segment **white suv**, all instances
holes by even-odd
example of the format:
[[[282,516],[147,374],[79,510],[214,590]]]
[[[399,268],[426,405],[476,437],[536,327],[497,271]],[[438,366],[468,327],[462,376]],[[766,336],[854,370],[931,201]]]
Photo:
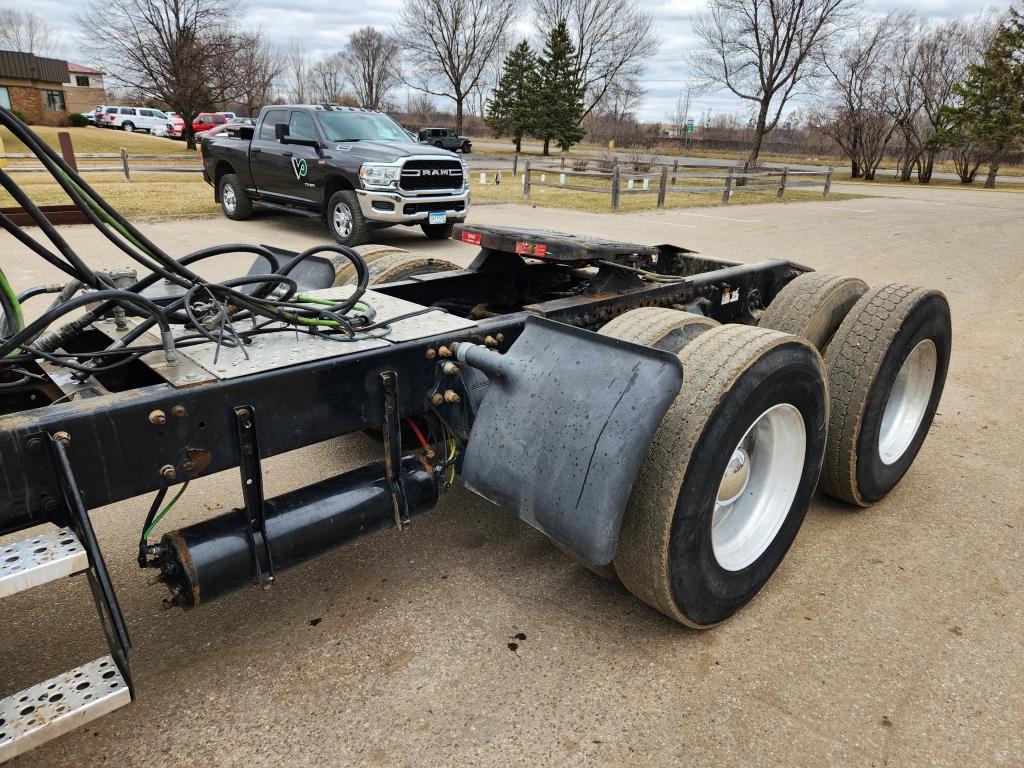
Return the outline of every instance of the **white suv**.
[[[168,115],[156,108],[123,107],[105,107],[97,124],[109,128],[119,128],[127,132],[132,132],[137,130],[151,132],[157,129],[164,129],[170,119]]]

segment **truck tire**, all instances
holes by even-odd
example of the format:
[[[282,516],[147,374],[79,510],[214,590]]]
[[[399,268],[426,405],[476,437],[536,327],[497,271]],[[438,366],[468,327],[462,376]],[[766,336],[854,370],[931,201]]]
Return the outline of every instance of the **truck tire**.
[[[239,182],[237,175],[233,174],[226,174],[219,180],[219,194],[223,213],[229,219],[239,221],[249,219],[253,210],[251,198]]]
[[[326,215],[326,223],[337,243],[352,247],[365,243],[369,235],[369,228],[366,220],[362,213],[357,196],[353,190],[340,190],[332,195],[328,203]]]
[[[718,326],[716,321],[703,315],[669,309],[653,307],[641,307],[626,312],[605,324],[598,332],[603,335],[664,350],[677,354],[691,341],[706,330]]]
[[[370,279],[371,285],[397,281],[418,275],[461,270],[462,267],[449,261],[441,259],[420,257],[409,253],[395,253],[381,256],[369,265]]]
[[[454,222],[450,222],[445,224],[421,224],[420,226],[423,232],[429,239],[436,240],[445,240],[450,238],[453,230]]]
[[[951,323],[948,303],[942,292],[893,283],[864,293],[844,320],[825,353],[831,398],[829,429],[821,489],[833,497],[864,507],[882,499],[894,488],[911,466],[927,436],[944,387],[951,347]]]
[[[683,385],[660,426],[635,481],[624,517],[613,565],[620,579],[635,596],[677,621],[691,627],[706,628],[725,620],[753,598],[780,564],[802,524],[818,478],[824,453],[828,408],[824,367],[817,349],[797,336],[741,325],[723,325],[702,333],[678,353],[685,370]]]
[[[859,298],[867,291],[868,287],[862,280],[825,273],[811,272],[800,275],[788,283],[775,297],[761,316],[758,326],[800,336],[808,340],[822,353],[842,322]]]
[[[461,144],[460,148],[463,154],[469,154],[471,150],[471,145],[469,141],[465,141]]]
[[[135,127],[133,123],[129,121],[125,121],[121,126],[122,130],[129,133],[133,132]]]
[[[332,287],[355,284],[357,277],[357,272],[351,261],[341,255],[336,255],[330,258],[335,268],[335,277]],[[405,254],[412,255],[409,251],[392,246],[371,243],[357,246],[353,249],[360,254],[368,265],[385,255],[394,254]]]

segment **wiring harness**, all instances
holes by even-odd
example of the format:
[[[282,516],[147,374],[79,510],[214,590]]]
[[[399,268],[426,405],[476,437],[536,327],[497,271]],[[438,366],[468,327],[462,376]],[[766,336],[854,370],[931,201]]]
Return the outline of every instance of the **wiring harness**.
[[[71,200],[115,247],[143,268],[142,279],[117,280],[111,273],[90,268],[7,172],[0,168],[0,184],[29,215],[49,243],[31,236],[1,212],[0,226],[26,247],[71,278],[64,286],[42,286],[17,296],[0,271],[0,389],[22,386],[38,375],[30,370],[33,362],[40,359],[70,369],[82,377],[112,371],[154,351],[161,351],[174,363],[179,348],[213,342],[218,356],[222,347],[238,347],[248,359],[247,347],[257,335],[287,331],[343,342],[387,335],[392,323],[432,310],[427,308],[383,321],[377,319],[373,306],[362,300],[370,279],[365,260],[351,248],[333,244],[317,245],[282,265],[276,254],[264,246],[234,243],[199,250],[177,259],[165,252],[109,205],[65,160],[8,110],[0,107],[0,123],[31,151]],[[331,300],[303,294],[290,273],[309,256],[334,253],[350,260],[359,278],[353,293],[342,300]],[[119,313],[143,319],[118,340],[102,350],[70,353],[62,350],[68,342],[98,319]],[[267,272],[215,282],[198,275],[189,266],[207,258],[238,253],[251,253],[267,263]],[[20,303],[33,295],[58,291],[56,299],[38,319],[25,324]],[[161,279],[181,288],[184,295],[161,306],[141,293]],[[131,345],[152,328],[159,328],[161,345]],[[84,311],[50,332],[51,326],[77,310]],[[243,329],[239,321],[250,320]]]

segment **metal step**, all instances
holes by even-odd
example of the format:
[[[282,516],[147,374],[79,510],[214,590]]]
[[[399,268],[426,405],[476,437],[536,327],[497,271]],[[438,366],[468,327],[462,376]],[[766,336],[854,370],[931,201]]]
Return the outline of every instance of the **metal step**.
[[[0,763],[56,738],[130,703],[130,692],[112,657],[108,655],[3,699],[0,703]]]
[[[25,539],[10,544],[0,545],[0,599],[31,588],[86,570],[88,566],[88,558],[85,550],[73,532],[67,528],[51,528]]]

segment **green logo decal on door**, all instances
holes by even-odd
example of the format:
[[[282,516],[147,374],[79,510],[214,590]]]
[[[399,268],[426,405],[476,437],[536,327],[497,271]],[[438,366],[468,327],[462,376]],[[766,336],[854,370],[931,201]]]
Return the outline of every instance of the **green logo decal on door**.
[[[306,159],[292,158],[293,169],[297,180],[300,180],[307,175],[308,169]]]

